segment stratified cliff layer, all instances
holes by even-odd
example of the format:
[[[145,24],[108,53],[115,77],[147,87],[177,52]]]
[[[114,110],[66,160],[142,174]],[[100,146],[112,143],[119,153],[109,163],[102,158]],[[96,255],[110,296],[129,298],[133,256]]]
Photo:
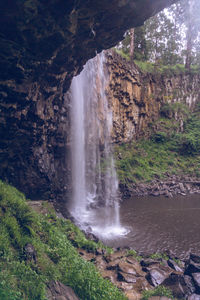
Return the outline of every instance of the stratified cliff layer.
[[[124,31],[131,27],[141,25],[143,21],[164,7],[177,1],[175,0],[90,0],[86,1],[68,0],[28,0],[24,1],[18,0],[2,0],[0,4],[0,45],[1,49],[0,62],[0,110],[1,114],[0,121],[0,177],[16,186],[32,198],[53,198],[62,199],[64,191],[68,189],[68,160],[66,148],[68,141],[68,109],[63,96],[69,87],[72,77],[80,71],[87,60],[103,49],[110,48],[122,39]]]
[[[113,140],[115,143],[128,142],[139,137],[144,135],[149,124],[157,120],[159,116],[160,108],[164,103],[180,102],[187,105],[192,109],[197,101],[200,100],[200,92],[199,88],[200,84],[200,74],[182,73],[183,74],[171,75],[163,74],[156,72],[154,74],[142,73],[135,64],[127,61],[114,51],[107,53],[107,64],[109,72],[109,87],[107,92],[113,113]]]

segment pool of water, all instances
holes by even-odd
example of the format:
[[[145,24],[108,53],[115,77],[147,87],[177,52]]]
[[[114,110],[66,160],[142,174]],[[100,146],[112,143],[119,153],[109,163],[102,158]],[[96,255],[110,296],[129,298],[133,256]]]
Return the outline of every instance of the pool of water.
[[[120,214],[122,226],[129,229],[129,233],[124,236],[114,237],[103,241],[109,246],[120,247],[129,246],[140,252],[144,253],[163,252],[170,249],[172,251],[180,258],[185,258],[189,251],[200,255],[200,195],[191,195],[189,196],[177,196],[172,198],[160,197],[135,197],[125,200],[121,203]]]

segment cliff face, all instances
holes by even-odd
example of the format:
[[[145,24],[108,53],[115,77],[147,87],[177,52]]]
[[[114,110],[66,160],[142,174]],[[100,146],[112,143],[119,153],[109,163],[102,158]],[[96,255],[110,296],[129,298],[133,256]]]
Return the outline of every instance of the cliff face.
[[[114,52],[109,52],[107,56],[107,64],[109,72],[109,87],[107,92],[109,97],[109,101],[113,112],[113,140],[115,143],[128,142],[145,134],[145,130],[151,122],[152,123],[158,119],[160,108],[164,103],[179,102],[186,104],[192,109],[196,101],[200,100],[200,92],[199,88],[200,84],[200,74],[184,74],[171,76],[158,74],[144,74],[132,63],[128,62],[116,53]]]
[[[80,71],[87,60],[103,49],[110,48],[122,39],[124,31],[131,27],[140,25],[146,19],[164,7],[177,1],[175,0],[143,0],[139,1],[133,0],[91,0],[85,1],[67,0],[28,0],[24,1],[18,0],[2,0],[0,4],[0,45],[1,49],[0,62],[0,110],[1,114],[0,121],[0,178],[13,184],[32,198],[50,198],[63,199],[63,195],[68,187],[67,158],[66,145],[68,141],[68,109],[63,96],[69,87],[72,77]]]

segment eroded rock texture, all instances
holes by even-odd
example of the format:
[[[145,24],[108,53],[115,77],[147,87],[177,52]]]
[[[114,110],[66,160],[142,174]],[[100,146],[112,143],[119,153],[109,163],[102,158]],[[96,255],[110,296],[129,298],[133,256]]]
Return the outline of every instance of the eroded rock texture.
[[[0,116],[0,177],[14,185],[34,199],[45,198],[63,199],[63,195],[68,188],[68,173],[66,145],[68,141],[68,124],[64,119],[69,120],[67,107],[64,103],[64,93],[69,87],[72,77],[80,71],[87,60],[103,49],[109,48],[116,44],[122,37],[125,30],[134,26],[141,25],[143,21],[164,7],[177,1],[175,0],[87,0],[47,0],[42,1],[36,0],[1,0],[0,7],[0,45],[1,49],[0,62]]]
[[[128,142],[141,136],[141,135],[148,134],[147,129],[150,123],[154,124],[154,121],[158,119],[161,105],[167,103],[180,102],[187,105],[192,109],[196,102],[200,100],[200,93],[199,89],[200,83],[200,75],[198,74],[165,75],[158,74],[145,74],[140,71],[139,70],[134,63],[128,62],[119,55],[113,51],[107,53],[107,65],[109,72],[109,81],[108,94],[110,105],[112,106],[113,116],[113,140],[115,143]],[[183,125],[180,118],[180,127]],[[180,117],[177,114],[176,118]]]

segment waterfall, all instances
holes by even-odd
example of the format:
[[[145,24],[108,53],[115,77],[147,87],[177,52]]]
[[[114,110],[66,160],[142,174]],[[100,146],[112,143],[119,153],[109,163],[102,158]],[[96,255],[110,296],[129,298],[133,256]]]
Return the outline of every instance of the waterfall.
[[[107,75],[105,71],[105,56],[102,52],[94,58],[87,62],[82,72],[73,79],[70,90],[71,106],[71,147],[72,169],[72,199],[70,207],[71,213],[81,226],[90,226],[91,230],[99,236],[108,237],[114,234],[124,234],[124,229],[120,226],[119,207],[118,182],[114,162],[111,139],[112,129],[112,111],[107,99],[106,94]]]

